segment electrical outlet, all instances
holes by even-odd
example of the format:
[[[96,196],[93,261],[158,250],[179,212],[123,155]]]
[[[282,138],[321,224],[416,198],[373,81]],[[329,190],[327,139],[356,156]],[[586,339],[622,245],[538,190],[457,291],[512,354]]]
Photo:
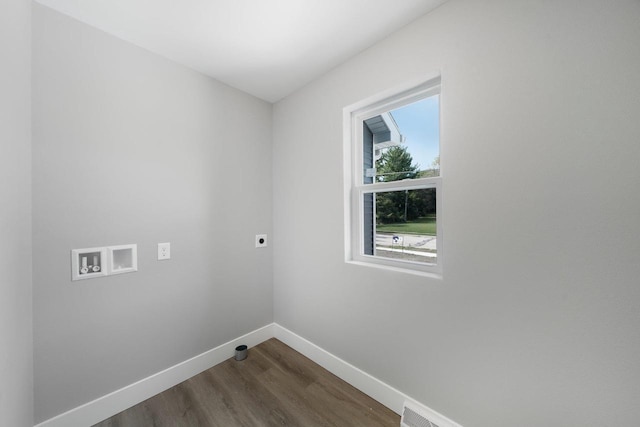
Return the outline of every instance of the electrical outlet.
[[[166,242],[168,243],[158,243],[158,260],[166,260],[171,258],[170,249],[170,243]]]
[[[256,235],[255,243],[255,247],[258,248],[262,248],[267,247],[267,235],[265,234],[259,234],[261,235]]]

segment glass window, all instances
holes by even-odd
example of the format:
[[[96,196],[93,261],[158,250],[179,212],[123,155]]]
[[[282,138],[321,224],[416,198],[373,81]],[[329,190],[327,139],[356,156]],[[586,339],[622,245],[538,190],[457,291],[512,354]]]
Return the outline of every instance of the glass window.
[[[351,113],[352,132],[351,151],[354,155],[351,189],[349,252],[348,260],[360,261],[418,271],[441,273],[439,254],[442,244],[441,227],[438,216],[438,203],[441,191],[440,150],[440,91],[439,78],[428,82],[416,88],[379,101]]]

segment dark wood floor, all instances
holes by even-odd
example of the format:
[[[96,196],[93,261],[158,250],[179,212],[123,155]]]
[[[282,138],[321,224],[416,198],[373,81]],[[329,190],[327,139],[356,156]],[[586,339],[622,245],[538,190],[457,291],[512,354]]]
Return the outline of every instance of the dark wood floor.
[[[276,339],[271,339],[249,350],[249,357],[239,363],[232,358],[96,425],[98,427],[184,427],[287,426],[306,427],[321,426],[345,427],[350,426],[375,427],[380,426],[399,427],[400,417],[392,411],[359,391]]]

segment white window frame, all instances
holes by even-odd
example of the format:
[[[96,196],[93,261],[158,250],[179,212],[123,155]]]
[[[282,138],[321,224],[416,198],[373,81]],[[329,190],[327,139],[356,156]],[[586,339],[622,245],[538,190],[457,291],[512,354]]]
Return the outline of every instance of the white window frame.
[[[440,176],[399,181],[364,183],[363,144],[363,124],[365,120],[375,116],[441,93],[441,79],[439,75],[421,81],[407,84],[402,87],[387,91],[345,108],[343,112],[344,134],[345,202],[345,262],[437,278],[442,278],[443,250],[442,184],[443,174],[442,150],[440,148]],[[437,219],[436,225],[437,251],[436,263],[427,263],[387,258],[374,255],[364,255],[364,194],[385,191],[398,191],[422,189],[435,187],[436,193]],[[439,120],[441,123],[441,108],[442,96],[440,96],[439,109]]]

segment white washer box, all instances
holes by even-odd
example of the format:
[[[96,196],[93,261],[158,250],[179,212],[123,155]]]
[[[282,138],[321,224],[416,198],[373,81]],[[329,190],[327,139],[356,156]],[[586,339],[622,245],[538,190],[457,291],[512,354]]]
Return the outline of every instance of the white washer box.
[[[128,245],[123,245],[104,247],[77,249],[71,250],[72,278],[73,281],[106,276],[108,275],[125,273],[137,271],[137,244],[130,244]]]
[[[109,257],[109,270],[108,274],[119,274],[137,271],[137,244],[130,244],[128,245],[112,246],[107,248]]]
[[[105,276],[107,275],[106,267],[107,263],[107,249],[102,247],[95,248],[75,249],[71,251],[72,271],[72,280],[79,280]]]

